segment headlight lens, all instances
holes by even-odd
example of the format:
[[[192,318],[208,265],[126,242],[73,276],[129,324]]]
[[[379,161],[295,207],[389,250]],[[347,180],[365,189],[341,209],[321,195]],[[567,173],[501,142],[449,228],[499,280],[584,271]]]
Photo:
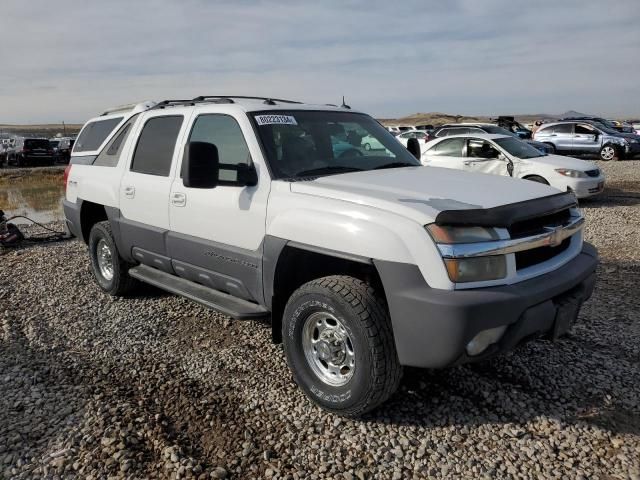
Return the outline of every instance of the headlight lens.
[[[466,258],[443,258],[450,280],[455,283],[475,282],[493,280],[504,278],[507,274],[506,257],[502,255]],[[426,226],[427,231],[435,242],[439,244],[454,244],[488,242],[501,239],[495,229],[480,227],[449,227],[432,224]]]
[[[506,257],[503,255],[492,256],[457,259],[444,259],[449,277],[454,283],[462,283],[484,281],[500,279],[505,277],[507,273],[506,262]]]
[[[560,174],[564,176],[575,178],[586,178],[588,175],[582,171],[575,170],[569,169],[556,169],[555,171]]]
[[[432,224],[425,227],[435,242],[445,244],[470,243],[498,240],[499,236],[495,230],[490,228],[476,227],[454,227],[440,226]]]

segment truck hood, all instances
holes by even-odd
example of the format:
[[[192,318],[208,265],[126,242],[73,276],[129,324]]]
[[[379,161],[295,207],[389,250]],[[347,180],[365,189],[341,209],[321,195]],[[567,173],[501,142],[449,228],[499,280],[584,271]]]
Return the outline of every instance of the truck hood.
[[[445,210],[457,210],[489,208],[557,194],[558,190],[540,183],[498,176],[465,172],[456,170],[433,167],[405,167],[399,168],[348,173],[323,177],[310,181],[292,182],[290,188],[293,193],[333,199],[373,207],[413,219],[423,225],[434,221],[438,213]]]

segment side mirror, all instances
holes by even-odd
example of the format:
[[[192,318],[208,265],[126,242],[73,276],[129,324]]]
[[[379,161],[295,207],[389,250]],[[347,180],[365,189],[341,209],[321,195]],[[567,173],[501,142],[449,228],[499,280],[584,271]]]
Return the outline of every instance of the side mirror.
[[[238,164],[237,169],[237,179],[238,185],[243,186],[254,186],[258,184],[258,179],[257,172],[253,164]]]
[[[502,153],[498,153],[497,157],[498,159],[499,160],[504,161],[508,161],[507,157]]]
[[[194,142],[187,143],[184,154],[182,170],[184,186],[190,188],[214,188],[218,185],[219,171],[219,159],[217,147],[213,144],[205,142]]]
[[[421,150],[420,145],[418,139],[414,138],[409,138],[407,144],[407,148],[410,153],[417,159],[420,160],[421,156]]]

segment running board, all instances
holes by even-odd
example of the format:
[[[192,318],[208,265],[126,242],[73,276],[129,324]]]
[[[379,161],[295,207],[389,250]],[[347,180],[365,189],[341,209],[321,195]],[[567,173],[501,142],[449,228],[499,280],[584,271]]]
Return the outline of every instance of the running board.
[[[219,291],[145,265],[140,265],[129,269],[129,276],[175,294],[183,296],[236,319],[252,319],[268,316],[269,312],[264,307]]]

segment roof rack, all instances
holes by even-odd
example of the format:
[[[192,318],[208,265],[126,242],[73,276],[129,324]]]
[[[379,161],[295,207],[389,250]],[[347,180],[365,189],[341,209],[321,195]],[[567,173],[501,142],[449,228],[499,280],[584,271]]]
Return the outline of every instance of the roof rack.
[[[276,105],[276,102],[296,104],[301,104],[302,102],[280,99],[263,97],[243,96],[225,96],[221,95],[217,96],[199,96],[192,99],[170,99],[159,102],[151,106],[149,109],[162,109],[166,107],[184,105],[192,106],[198,103],[235,103],[233,99],[249,99],[264,100],[264,103],[270,105]]]
[[[267,97],[250,96],[232,95],[224,95],[226,96],[215,95],[211,96],[207,95],[208,96],[199,96],[194,98],[193,101],[206,101],[210,99],[227,99],[231,100],[235,98],[236,99],[245,99],[264,100],[265,104],[273,105],[277,104],[274,102],[297,104],[301,104],[302,102],[290,100]]]
[[[157,103],[153,101],[146,101],[142,102],[122,105],[106,109],[100,116],[104,116],[110,114],[118,113],[119,112],[132,111],[136,113],[150,109],[157,105]]]

